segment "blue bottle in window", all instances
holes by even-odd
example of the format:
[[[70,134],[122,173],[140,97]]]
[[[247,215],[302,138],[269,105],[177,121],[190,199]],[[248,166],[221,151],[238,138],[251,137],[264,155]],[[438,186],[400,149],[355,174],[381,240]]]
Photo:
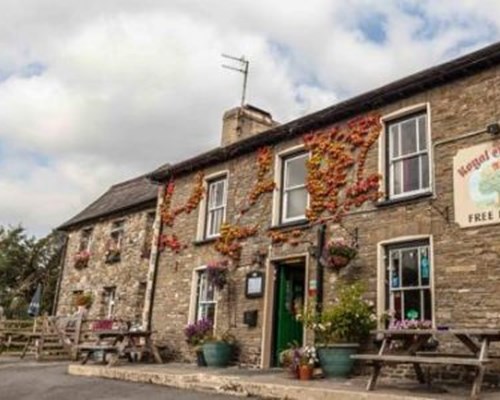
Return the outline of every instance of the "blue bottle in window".
[[[421,259],[421,278],[424,279],[428,279],[429,277],[429,261],[427,256],[423,256]]]
[[[399,278],[396,272],[393,272],[391,285],[393,289],[399,287]]]

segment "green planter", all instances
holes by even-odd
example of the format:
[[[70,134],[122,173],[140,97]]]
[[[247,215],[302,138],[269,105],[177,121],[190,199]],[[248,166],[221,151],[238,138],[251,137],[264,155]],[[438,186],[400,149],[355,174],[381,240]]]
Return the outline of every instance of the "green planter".
[[[318,348],[318,355],[323,372],[326,377],[336,377],[345,378],[349,376],[352,370],[354,362],[350,356],[356,354],[359,344],[347,343],[349,344],[336,344]]]
[[[216,342],[211,342],[203,344],[203,353],[207,366],[212,367],[226,367],[229,363],[231,359],[232,353],[232,346],[225,342],[220,341]]]

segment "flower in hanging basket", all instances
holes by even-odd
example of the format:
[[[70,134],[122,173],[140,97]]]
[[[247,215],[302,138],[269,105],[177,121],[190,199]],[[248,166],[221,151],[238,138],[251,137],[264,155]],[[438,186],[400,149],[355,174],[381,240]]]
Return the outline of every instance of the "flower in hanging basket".
[[[324,264],[336,269],[342,268],[348,265],[351,260],[357,255],[357,249],[343,240],[331,240],[325,247],[323,254],[323,260]]]
[[[228,272],[227,261],[212,261],[207,266],[207,274],[208,282],[214,285],[217,289],[222,290],[228,282]]]
[[[81,307],[90,308],[93,302],[93,298],[92,293],[88,292],[86,293],[82,293],[77,296],[75,300],[75,305]]]
[[[86,250],[84,250],[77,253],[74,258],[74,265],[76,269],[82,269],[87,267],[90,257],[90,252]]]

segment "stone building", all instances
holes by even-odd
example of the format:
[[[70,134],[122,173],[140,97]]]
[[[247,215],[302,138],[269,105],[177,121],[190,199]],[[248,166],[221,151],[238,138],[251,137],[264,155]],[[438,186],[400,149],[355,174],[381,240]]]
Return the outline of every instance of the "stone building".
[[[58,228],[67,233],[67,243],[59,287],[57,310],[58,315],[72,314],[76,309],[75,300],[79,294],[91,294],[93,301],[89,311],[89,318],[123,318],[141,323],[147,287],[148,262],[150,256],[157,195],[157,187],[143,176],[111,186],[103,195],[77,215]]]
[[[498,123],[500,119],[500,43],[405,78],[288,123],[277,126],[269,114],[249,106],[236,111],[236,119],[225,120],[221,147],[176,164],[163,167],[150,174],[150,178],[161,185],[151,267],[152,325],[157,334],[188,359],[191,352],[184,343],[183,329],[187,323],[206,316],[214,320],[216,333],[232,332],[240,344],[239,362],[264,367],[275,365],[277,351],[293,340],[308,341],[308,333],[295,321],[294,313],[309,303],[329,304],[335,300],[337,282],[359,280],[365,283],[368,297],[375,302],[379,317],[391,310],[397,319],[430,320],[434,326],[496,327],[500,326],[500,303],[494,295],[500,282],[499,202],[500,146]],[[321,266],[318,248],[333,240],[343,240],[358,248],[358,255],[346,268],[336,269]],[[230,281],[219,291],[207,280],[207,266],[227,263]]]

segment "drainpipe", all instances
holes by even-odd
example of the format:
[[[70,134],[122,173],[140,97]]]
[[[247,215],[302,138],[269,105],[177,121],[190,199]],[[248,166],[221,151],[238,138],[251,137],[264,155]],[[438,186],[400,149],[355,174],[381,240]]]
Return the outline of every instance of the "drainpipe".
[[[59,302],[59,298],[62,281],[63,276],[64,272],[68,242],[68,235],[65,231],[64,236],[64,241],[59,263],[60,269],[56,287],[56,290],[51,314],[54,316],[56,315]]]
[[[155,293],[158,266],[159,262],[159,247],[163,226],[161,215],[161,208],[164,200],[165,186],[159,186],[158,191],[158,198],[153,233],[152,245],[147,278],[146,300],[144,306],[142,321],[142,325],[145,330],[150,330],[152,325],[152,316]]]
[[[317,232],[317,252],[316,256],[317,268],[317,282],[316,305],[316,311],[321,314],[323,307],[323,297],[324,275],[324,267],[321,261],[321,255],[324,247],[325,239],[326,228],[326,224],[321,224]]]

